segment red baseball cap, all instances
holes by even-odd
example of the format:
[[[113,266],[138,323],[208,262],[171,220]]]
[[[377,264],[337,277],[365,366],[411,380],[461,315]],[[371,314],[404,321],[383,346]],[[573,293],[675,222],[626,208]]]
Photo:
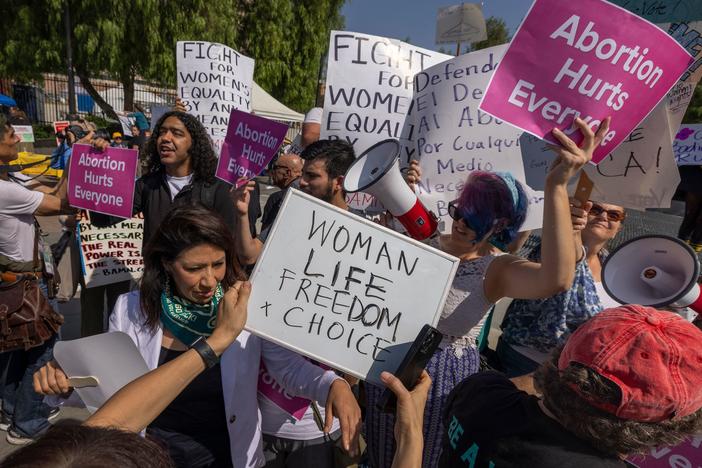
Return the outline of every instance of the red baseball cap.
[[[622,419],[644,422],[656,422],[672,419],[678,419],[691,414],[702,408],[702,331],[676,314],[638,305],[627,305],[604,310],[580,326],[569,338],[559,358],[558,367],[562,371],[572,363],[578,363],[593,370],[617,385],[621,391],[622,397],[619,405],[598,401],[576,388],[573,389],[591,405]]]

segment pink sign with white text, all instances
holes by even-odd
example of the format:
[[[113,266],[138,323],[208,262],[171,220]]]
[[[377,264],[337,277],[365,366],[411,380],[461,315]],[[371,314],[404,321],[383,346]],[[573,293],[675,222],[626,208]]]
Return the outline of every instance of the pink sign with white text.
[[[637,455],[628,457],[627,461],[639,468],[645,468],[698,467],[702,466],[702,435],[697,435],[674,447],[661,447],[651,449],[646,456]]]
[[[113,147],[107,148],[104,152],[89,145],[81,144],[74,144],[72,150],[69,164],[68,187],[68,199],[71,206],[123,218],[132,218],[133,200],[138,159],[138,150]]]
[[[275,121],[237,110],[232,110],[230,115],[226,138],[223,143],[216,174],[217,177],[233,185],[239,186],[241,181],[253,178],[261,173],[274,156],[281,145],[287,132],[288,126]]]
[[[572,123],[577,115],[595,128],[605,117],[612,116],[611,128],[593,155],[592,162],[596,164],[615,149],[661,100],[693,61],[689,53],[666,33],[651,23],[622,8],[602,0],[535,0],[492,78],[480,105],[480,109],[538,137],[556,143],[550,131],[557,126],[579,144],[583,137]]]
[[[311,404],[310,400],[289,395],[281,386],[268,372],[263,361],[260,362],[258,385],[258,393],[268,399],[280,408],[298,421],[300,421]]]

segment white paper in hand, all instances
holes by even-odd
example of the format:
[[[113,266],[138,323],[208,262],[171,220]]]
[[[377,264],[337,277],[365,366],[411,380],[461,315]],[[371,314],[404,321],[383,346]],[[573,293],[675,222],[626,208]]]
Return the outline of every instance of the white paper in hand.
[[[125,385],[148,372],[149,368],[131,338],[123,332],[110,332],[70,341],[58,341],[54,348],[54,357],[69,378],[78,376],[82,377],[89,376],[95,376],[99,383],[96,387],[87,387],[75,389],[89,411],[94,412],[101,406],[115,393]]]

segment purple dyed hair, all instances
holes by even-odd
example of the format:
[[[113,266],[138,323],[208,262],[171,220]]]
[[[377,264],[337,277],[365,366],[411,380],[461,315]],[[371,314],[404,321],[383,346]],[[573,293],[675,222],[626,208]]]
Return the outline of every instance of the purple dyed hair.
[[[466,183],[457,201],[459,211],[468,227],[476,233],[476,241],[480,242],[500,220],[504,220],[504,224],[498,231],[493,233],[489,240],[495,246],[503,250],[516,238],[518,232],[526,217],[528,201],[525,191],[519,182],[513,180],[518,196],[516,202],[513,198],[512,191],[508,185],[509,181],[495,173],[480,171],[474,171],[469,175]]]

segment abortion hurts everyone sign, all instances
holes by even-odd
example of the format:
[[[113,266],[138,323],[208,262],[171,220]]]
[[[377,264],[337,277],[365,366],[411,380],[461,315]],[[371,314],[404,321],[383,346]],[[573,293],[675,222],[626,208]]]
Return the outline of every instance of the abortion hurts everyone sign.
[[[255,334],[335,368],[375,384],[381,385],[380,372],[386,370],[394,373],[424,324],[436,325],[458,263],[456,258],[291,188],[288,193],[251,278],[253,285],[246,328]],[[295,239],[295,249],[290,248],[290,239]]]
[[[692,62],[690,54],[664,31],[627,10],[601,0],[581,0],[574,2],[555,0],[536,0],[521,25],[491,80],[480,108],[540,138],[556,142],[550,131],[556,126],[579,144],[583,137],[572,123],[578,115],[591,126],[597,126],[606,116],[612,116],[611,128],[593,155],[592,163],[597,163],[614,150],[662,99]]]

